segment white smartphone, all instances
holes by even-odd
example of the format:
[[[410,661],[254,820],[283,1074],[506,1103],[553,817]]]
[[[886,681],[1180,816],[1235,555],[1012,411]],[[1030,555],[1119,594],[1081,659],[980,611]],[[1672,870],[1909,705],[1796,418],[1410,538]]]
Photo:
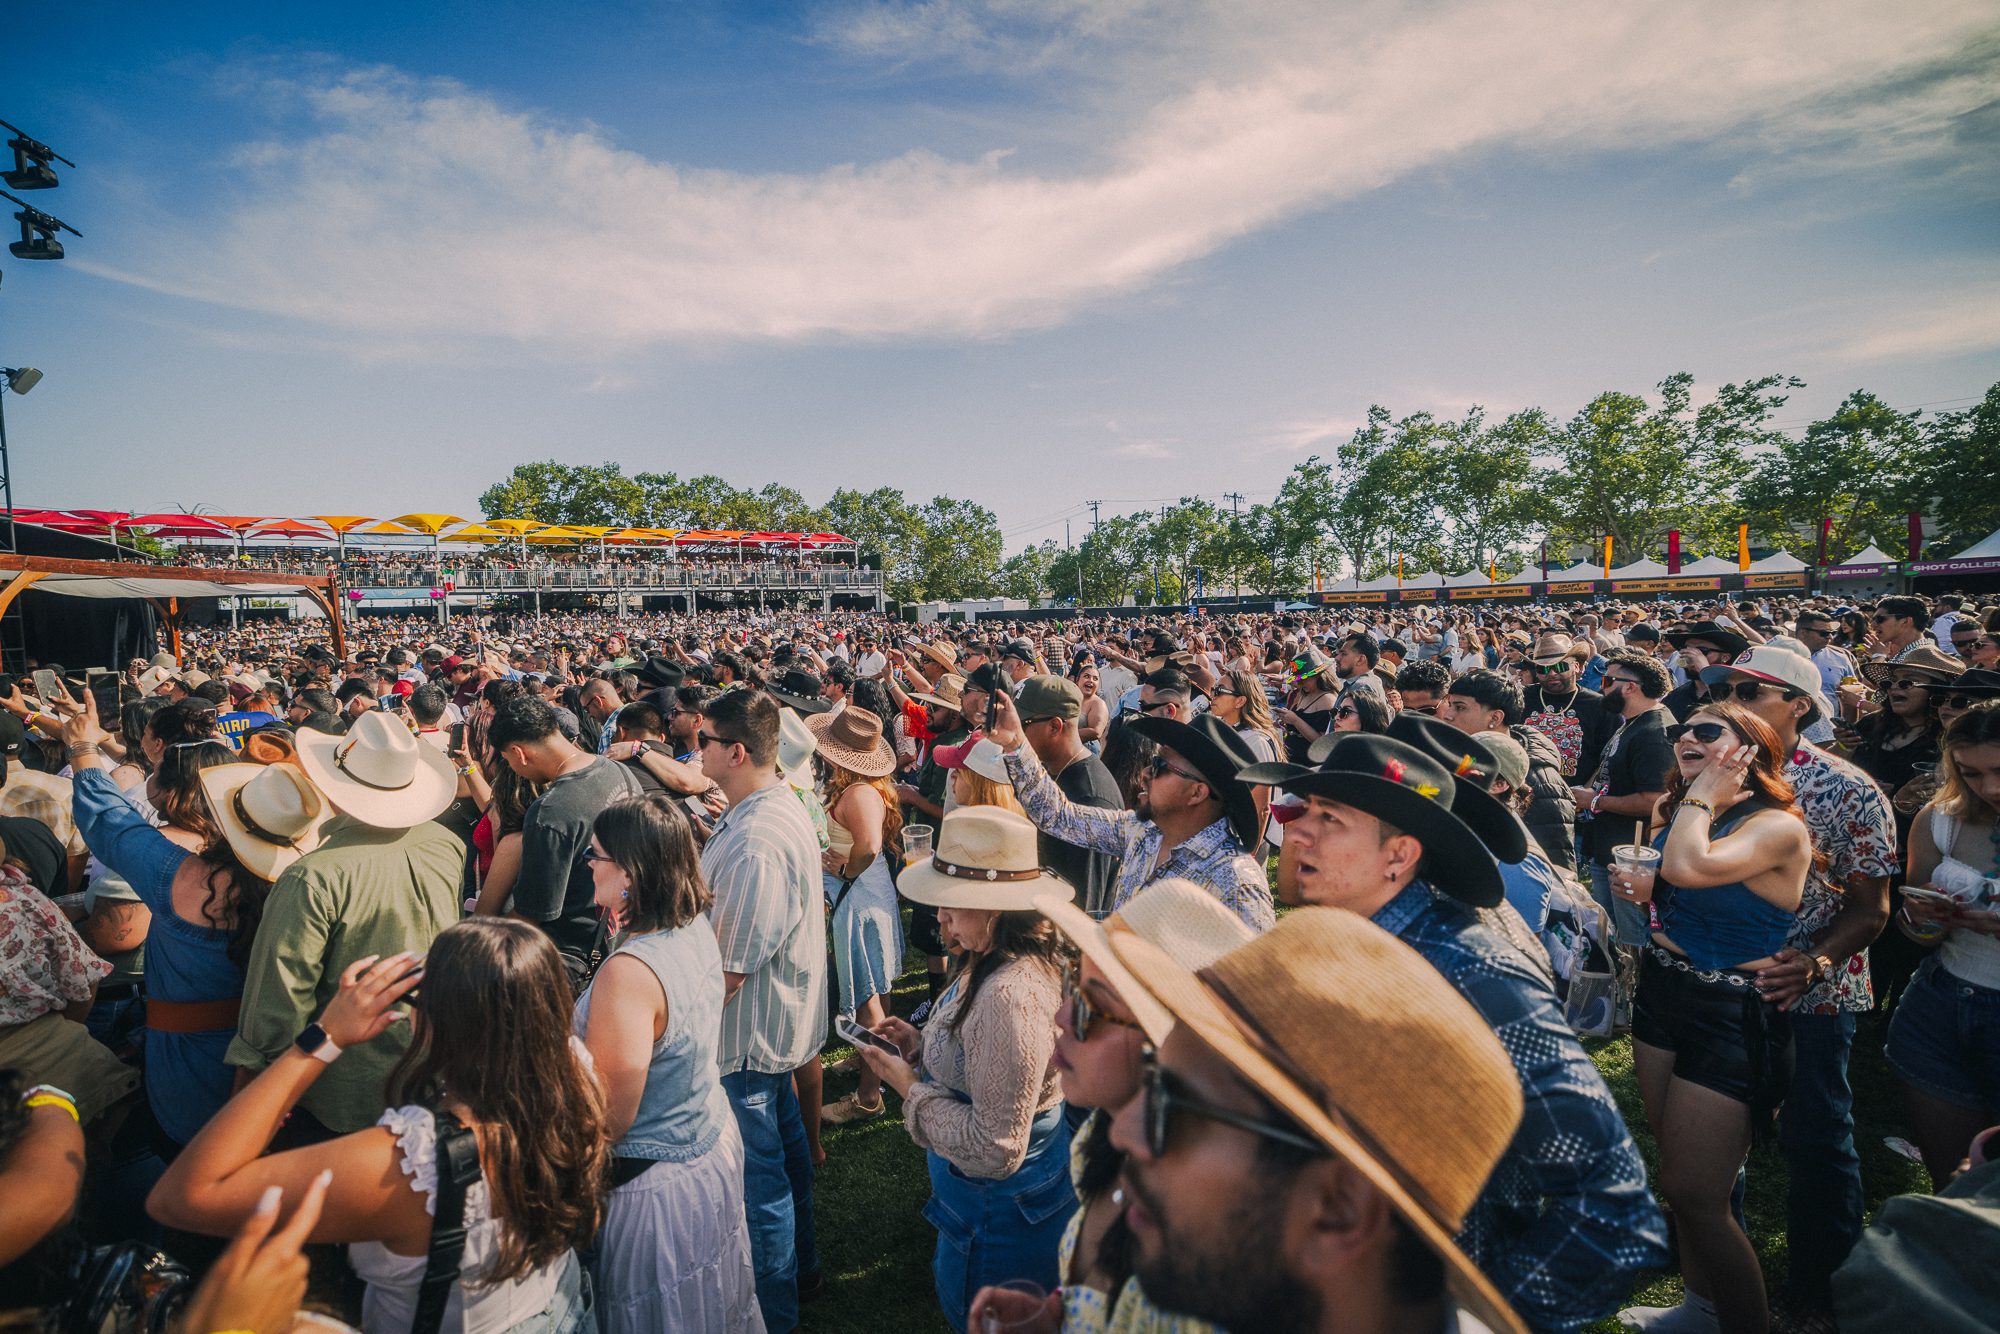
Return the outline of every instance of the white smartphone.
[[[1927,887],[1906,885],[1901,888],[1906,898],[1913,898],[1947,908],[1958,909],[1968,906],[1944,892]]]
[[[834,1026],[837,1033],[855,1046],[869,1045],[899,1057],[903,1055],[896,1044],[860,1025],[845,1014],[835,1016]]]

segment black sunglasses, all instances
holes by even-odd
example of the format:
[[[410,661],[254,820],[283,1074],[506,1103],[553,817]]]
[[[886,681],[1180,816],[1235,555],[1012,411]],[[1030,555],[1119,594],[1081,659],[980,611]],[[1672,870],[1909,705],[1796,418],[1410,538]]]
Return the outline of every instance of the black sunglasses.
[[[1917,689],[1929,690],[1935,686],[1936,682],[1904,677],[1896,679],[1889,683],[1889,688],[1902,690]]]
[[[1150,704],[1140,704],[1137,711],[1142,714],[1150,714],[1165,709],[1177,706],[1181,702],[1177,700],[1157,700]]]
[[[1763,690],[1768,688],[1781,690],[1786,699],[1796,698],[1798,691],[1769,682],[1746,680],[1734,682],[1727,682],[1711,687],[1714,697],[1719,700],[1732,698],[1747,703],[1755,702]]]
[[[1988,701],[1993,696],[1977,696],[1962,694],[1956,694],[1943,700],[1941,704],[1954,710],[1968,710]]]
[[[1231,1126],[1324,1157],[1330,1153],[1327,1147],[1301,1130],[1220,1107],[1190,1095],[1177,1077],[1159,1065],[1155,1050],[1148,1044],[1141,1053],[1143,1113],[1149,1155],[1159,1159],[1168,1149],[1171,1122],[1178,1111]]]
[[[736,739],[718,736],[710,733],[703,729],[698,729],[698,745],[711,745],[726,746],[740,744]]]
[[[1198,774],[1190,773],[1174,766],[1162,755],[1155,755],[1144,767],[1144,771],[1150,778],[1156,778],[1166,773],[1171,772],[1189,782],[1206,783],[1207,779]]]
[[[1359,717],[1359,711],[1357,707],[1351,704],[1346,704],[1337,709],[1334,715],[1336,718]]]
[[[1722,723],[1698,723],[1696,724],[1676,724],[1665,729],[1665,736],[1671,742],[1676,741],[1685,735],[1691,734],[1699,744],[1712,744],[1723,737],[1730,730]]]
[[[1083,987],[1080,971],[1074,962],[1065,962],[1063,973],[1064,992],[1071,1004],[1071,1026],[1075,1039],[1080,1042],[1088,1041],[1093,1023],[1100,1019],[1115,1026],[1143,1032],[1137,1023],[1112,1016],[1097,1008],[1089,999]]]
[[[585,862],[594,863],[614,863],[616,859],[607,853],[601,853],[592,848],[586,847],[580,855]]]

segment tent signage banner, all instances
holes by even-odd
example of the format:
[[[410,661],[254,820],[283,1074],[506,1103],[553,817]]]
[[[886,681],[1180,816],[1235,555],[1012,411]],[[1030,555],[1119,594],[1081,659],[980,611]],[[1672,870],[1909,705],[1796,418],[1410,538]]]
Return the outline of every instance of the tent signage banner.
[[[1559,582],[1546,585],[1547,595],[1554,596],[1590,595],[1597,591],[1597,581],[1580,581],[1576,582]]]
[[[1439,589],[1410,589],[1401,591],[1398,599],[1403,602],[1422,601],[1433,601],[1437,600]]]
[[[1835,579],[1884,577],[1897,575],[1901,572],[1899,565],[1892,563],[1875,563],[1866,565],[1834,567],[1823,572],[1825,577]]]
[[[1532,596],[1533,590],[1529,585],[1494,585],[1483,588],[1465,588],[1448,590],[1448,598],[1452,600],[1525,599]]]
[[[1377,592],[1319,592],[1312,595],[1314,600],[1321,605],[1330,605],[1354,603],[1387,603],[1391,596],[1386,592]]]
[[[1664,593],[1721,590],[1721,581],[1719,577],[1672,577],[1657,579],[1612,581],[1611,588],[1612,593]],[[1551,586],[1551,592],[1556,592],[1556,586]],[[1798,582],[1803,586],[1803,579]]]
[[[1751,573],[1745,575],[1744,584],[1745,589],[1803,589],[1807,587],[1807,575],[1803,572],[1774,572],[1761,574]]]
[[[1967,560],[1925,561],[1914,563],[1910,568],[1913,573],[1919,575],[1944,574],[1968,574],[2000,571],[2000,557],[1987,557]]]

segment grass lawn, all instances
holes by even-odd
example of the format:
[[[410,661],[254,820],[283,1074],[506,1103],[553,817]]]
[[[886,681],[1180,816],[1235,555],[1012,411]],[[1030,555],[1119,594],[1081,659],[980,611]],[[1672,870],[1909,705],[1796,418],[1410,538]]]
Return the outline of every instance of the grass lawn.
[[[827,1285],[824,1294],[804,1307],[805,1328],[823,1332],[950,1331],[937,1311],[930,1272],[934,1233],[918,1213],[928,1196],[925,1158],[902,1127],[897,1100],[889,1094],[889,1114],[863,1125],[825,1129],[826,1160],[815,1188],[816,1229]],[[1930,1188],[1924,1169],[1883,1148],[1883,1136],[1901,1133],[1898,1087],[1880,1056],[1886,1021],[1870,1014],[1861,1023],[1851,1074],[1857,1093],[1857,1133],[1870,1214],[1889,1196]],[[1751,1234],[1773,1289],[1782,1282],[1786,1265],[1784,1160],[1775,1148],[1752,1155],[1745,1207]],[[1624,1111],[1651,1169],[1656,1166],[1654,1147],[1646,1132],[1627,1039],[1586,1044]],[[1640,1282],[1632,1298],[1638,1304],[1667,1305],[1680,1299],[1678,1273],[1664,1272]],[[898,982],[894,1010],[906,1016],[924,996],[921,963]],[[828,1102],[852,1089],[854,1076],[829,1073],[825,1083]],[[846,1046],[827,1048],[828,1062],[848,1054]],[[1599,1328],[1617,1330],[1616,1321],[1606,1320]]]

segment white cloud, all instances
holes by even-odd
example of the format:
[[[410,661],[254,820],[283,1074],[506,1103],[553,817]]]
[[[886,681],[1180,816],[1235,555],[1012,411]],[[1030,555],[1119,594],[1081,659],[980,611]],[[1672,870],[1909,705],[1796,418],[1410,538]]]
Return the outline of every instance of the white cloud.
[[[1141,35],[1129,65],[1096,72],[1121,88],[1112,122],[1087,128],[1103,150],[1091,166],[1054,172],[1009,158],[1006,144],[964,162],[921,151],[809,173],[759,174],[678,167],[617,146],[609,132],[510,107],[475,89],[376,68],[279,84],[312,126],[306,137],[245,144],[228,162],[230,203],[220,217],[171,226],[114,266],[149,286],[375,338],[512,338],[597,347],[694,340],[992,336],[1059,323],[1090,303],[1139,289],[1246,234],[1469,153],[1503,147],[1570,153],[1740,136],[1766,155],[1866,142],[1873,156],[1946,152],[1949,121],[1994,97],[1991,0],[1943,0],[1911,10],[1867,0],[1622,4],[1509,0],[1331,6],[1294,0],[1219,0],[1210,8],[1054,0],[934,1],[851,11],[830,41],[885,60],[973,59],[1004,38],[997,62],[1049,63],[1074,50],[1116,51],[1127,28]]]
[[[1161,460],[1176,457],[1175,451],[1164,443],[1153,440],[1135,440],[1114,447],[1108,452],[1114,457],[1137,460]]]
[[[1929,294],[1900,309],[1877,306],[1850,313],[1849,320],[1859,328],[1839,340],[1828,352],[1834,359],[1851,363],[1869,363],[1924,358],[1941,359],[2000,348],[2000,279],[1971,283],[1951,291]]]

